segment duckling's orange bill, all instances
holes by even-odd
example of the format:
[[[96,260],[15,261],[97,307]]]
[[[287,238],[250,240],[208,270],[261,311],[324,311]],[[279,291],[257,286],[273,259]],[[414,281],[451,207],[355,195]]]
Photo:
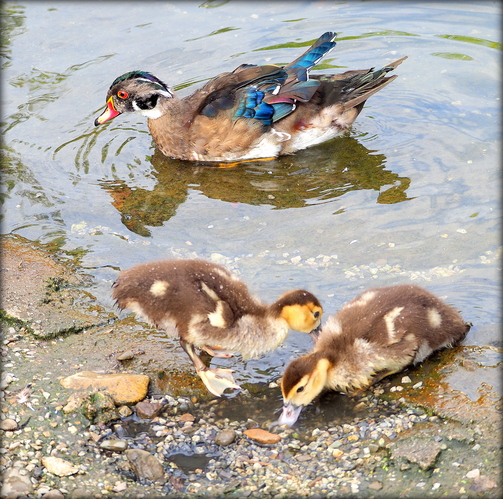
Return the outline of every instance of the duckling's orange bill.
[[[113,103],[113,99],[114,98],[110,97],[107,102],[107,106],[104,112],[97,118],[96,119],[94,124],[97,126],[106,122],[112,119],[121,114],[121,113],[116,110]]]

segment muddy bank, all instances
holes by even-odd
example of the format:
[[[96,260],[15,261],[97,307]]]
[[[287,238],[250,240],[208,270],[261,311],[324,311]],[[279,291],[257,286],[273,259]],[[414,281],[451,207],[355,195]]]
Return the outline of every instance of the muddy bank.
[[[161,342],[158,333],[130,317],[119,319],[114,311],[98,303],[87,289],[92,279],[79,270],[77,261],[17,237],[3,237],[1,266],[2,300],[2,445],[0,464],[4,480],[3,497],[160,497],[342,497],[355,494],[362,497],[477,496],[501,496],[501,391],[500,382],[501,352],[491,347],[461,347],[429,359],[420,368],[396,375],[357,399],[329,393],[307,409],[298,425],[292,429],[270,428],[281,402],[277,384],[249,385],[234,397],[217,399],[208,394],[177,343]],[[136,404],[122,405],[128,409],[106,424],[89,420],[80,409],[68,413],[63,410],[74,390],[62,386],[61,380],[82,372],[146,374],[150,380],[146,402],[160,409],[149,418]],[[250,438],[246,432],[256,426],[279,436],[279,441],[265,444]],[[472,382],[474,370],[482,370],[484,382],[478,385]]]

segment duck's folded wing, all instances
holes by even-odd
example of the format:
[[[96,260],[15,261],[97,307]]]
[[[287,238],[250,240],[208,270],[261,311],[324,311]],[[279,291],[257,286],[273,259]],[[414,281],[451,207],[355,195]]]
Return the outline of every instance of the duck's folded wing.
[[[211,81],[197,93],[200,100],[194,118],[197,114],[212,118],[224,114],[230,116],[233,120],[242,119],[248,119],[257,120],[266,128],[291,113],[295,108],[295,104],[297,100],[304,102],[309,101],[320,84],[317,80],[311,80],[299,81],[296,69],[286,71],[279,66],[269,65],[262,66],[242,65],[233,72],[220,75]]]

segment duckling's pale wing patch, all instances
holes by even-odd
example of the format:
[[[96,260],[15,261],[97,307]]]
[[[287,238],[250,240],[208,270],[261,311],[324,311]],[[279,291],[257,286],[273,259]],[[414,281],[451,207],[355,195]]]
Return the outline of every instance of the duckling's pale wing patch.
[[[383,317],[386,327],[388,335],[388,344],[393,344],[398,342],[402,340],[402,335],[397,333],[395,326],[395,321],[400,315],[404,307],[395,307]]]
[[[156,297],[160,297],[164,296],[169,286],[168,282],[164,280],[155,280],[151,286],[150,289],[150,293],[151,293]]]
[[[442,321],[442,317],[440,311],[433,307],[429,308],[428,307],[427,314],[428,322],[432,328],[437,328],[441,325]]]
[[[208,320],[212,326],[220,328],[225,328],[229,326],[224,316],[225,309],[225,305],[223,301],[218,301],[216,306],[216,310],[213,312],[208,314]]]
[[[376,291],[367,291],[362,294],[358,297],[354,299],[350,302],[345,305],[344,308],[355,307],[362,307],[366,306],[369,302],[373,300],[376,295]]]

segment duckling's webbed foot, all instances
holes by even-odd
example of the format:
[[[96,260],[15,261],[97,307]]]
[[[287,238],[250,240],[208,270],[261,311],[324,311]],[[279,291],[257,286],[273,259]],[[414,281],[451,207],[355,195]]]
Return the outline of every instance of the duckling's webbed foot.
[[[233,370],[216,368],[217,369],[208,369],[196,353],[193,345],[181,339],[180,340],[180,344],[190,358],[194,365],[197,373],[209,391],[216,396],[221,396],[226,388],[239,389],[242,388],[235,383],[232,374]]]
[[[227,388],[240,389],[241,387],[235,383],[232,374],[233,371],[228,369],[222,369],[218,368],[216,369],[208,369],[197,371],[197,373],[209,391],[216,396],[221,396]]]

